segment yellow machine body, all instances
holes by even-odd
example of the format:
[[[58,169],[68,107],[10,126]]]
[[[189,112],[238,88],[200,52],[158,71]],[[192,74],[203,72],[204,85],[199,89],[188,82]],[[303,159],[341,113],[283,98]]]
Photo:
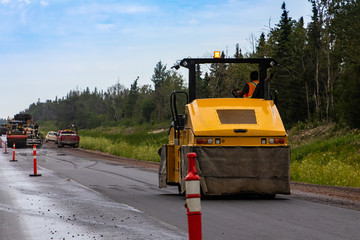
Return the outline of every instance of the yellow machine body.
[[[159,187],[165,187],[169,185],[179,185],[179,192],[184,192],[184,179],[187,173],[187,160],[186,156],[188,152],[196,152],[198,156],[196,164],[198,172],[201,178],[201,186],[203,195],[231,195],[243,193],[255,193],[273,195],[278,193],[285,194],[290,194],[289,179],[290,149],[287,144],[288,138],[278,111],[272,100],[235,98],[217,98],[215,99],[196,99],[185,106],[184,127],[177,131],[174,127],[170,127],[169,138],[169,144],[163,146],[161,154],[161,165],[159,171]]]
[[[190,104],[186,105],[186,113],[187,119],[184,132],[187,136],[184,140],[184,145],[198,145],[194,138],[204,136],[214,138],[213,144],[215,145],[215,138],[220,137],[222,142],[218,145],[224,145],[231,146],[235,145],[248,146],[261,146],[261,137],[282,137],[287,140],[286,132],[277,109],[272,100],[237,98],[220,98],[218,99],[196,99]]]

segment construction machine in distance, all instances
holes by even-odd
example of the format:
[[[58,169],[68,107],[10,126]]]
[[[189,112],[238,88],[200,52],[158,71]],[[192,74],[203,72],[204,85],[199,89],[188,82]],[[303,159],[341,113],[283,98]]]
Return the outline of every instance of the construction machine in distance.
[[[31,123],[25,126],[25,128],[27,135],[26,146],[31,146],[35,145],[39,147],[41,147],[42,143],[42,139],[40,135],[39,129],[39,125],[32,122]]]
[[[26,147],[27,134],[24,128],[24,124],[27,122],[22,119],[17,118],[16,114],[13,119],[8,118],[7,129],[6,135],[7,137],[7,145],[8,147],[12,147],[15,142],[16,147]]]
[[[23,147],[36,145],[41,147],[42,141],[39,131],[39,127],[33,120],[32,116],[29,114],[22,113],[20,114],[16,114],[12,120],[8,118],[7,131],[6,136],[7,134],[7,141],[8,147],[12,147],[15,142],[16,147]]]
[[[187,174],[188,166],[187,153],[193,152],[197,153],[196,168],[199,175],[202,195],[216,196],[223,195],[256,194],[274,198],[276,194],[290,194],[290,148],[288,144],[288,137],[276,106],[270,96],[269,87],[266,78],[268,69],[277,64],[275,60],[270,58],[184,58],[174,68],[186,67],[189,71],[189,94],[181,91],[174,91],[170,98],[170,105],[173,118],[169,131],[169,143],[162,146],[159,152],[161,159],[159,169],[159,188],[169,185],[178,186],[180,195],[185,192],[185,178]],[[196,88],[196,64],[209,64],[210,63],[237,64],[257,64],[259,68],[259,82],[252,98],[219,98],[197,99]],[[186,97],[185,114],[178,114],[177,100],[179,96]]]

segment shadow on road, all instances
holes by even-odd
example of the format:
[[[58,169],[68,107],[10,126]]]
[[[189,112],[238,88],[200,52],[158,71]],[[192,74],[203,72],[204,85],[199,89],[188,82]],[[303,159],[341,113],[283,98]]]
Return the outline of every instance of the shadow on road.
[[[211,196],[202,196],[201,199],[203,201],[207,201],[228,200],[270,200],[274,201],[289,200],[291,199],[284,195],[275,195],[277,196],[271,195],[251,194],[241,194],[239,195],[231,195]],[[159,194],[159,196],[170,198],[186,199],[185,195],[182,195],[174,193],[168,193],[164,194]]]

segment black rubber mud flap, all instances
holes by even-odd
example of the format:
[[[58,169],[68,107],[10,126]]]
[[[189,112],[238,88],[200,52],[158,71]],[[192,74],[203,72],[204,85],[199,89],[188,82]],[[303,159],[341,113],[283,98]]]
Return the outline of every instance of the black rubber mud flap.
[[[167,157],[167,153],[166,148],[167,150],[167,146],[166,144],[162,146],[161,150],[159,150],[161,159],[160,158],[160,162],[158,174],[159,180],[159,188],[166,188],[167,186],[167,163],[166,159]]]

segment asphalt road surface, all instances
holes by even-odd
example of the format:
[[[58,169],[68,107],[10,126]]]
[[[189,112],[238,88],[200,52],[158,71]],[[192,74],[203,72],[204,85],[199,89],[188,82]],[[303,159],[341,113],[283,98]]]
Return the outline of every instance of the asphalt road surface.
[[[38,172],[42,177],[29,177],[33,170],[32,149],[19,149],[16,153],[17,162],[10,162],[12,150],[7,154],[0,154],[1,169],[0,174],[1,185],[0,190],[0,239],[187,239],[187,220],[184,197],[178,195],[177,188],[158,189],[157,169],[126,161],[112,161],[105,157],[86,153],[78,149],[66,148],[57,149],[50,143],[37,150]],[[360,211],[352,210],[301,200],[293,196],[277,195],[276,199],[272,200],[253,198],[216,198],[202,200],[202,225],[203,239],[360,239]]]

